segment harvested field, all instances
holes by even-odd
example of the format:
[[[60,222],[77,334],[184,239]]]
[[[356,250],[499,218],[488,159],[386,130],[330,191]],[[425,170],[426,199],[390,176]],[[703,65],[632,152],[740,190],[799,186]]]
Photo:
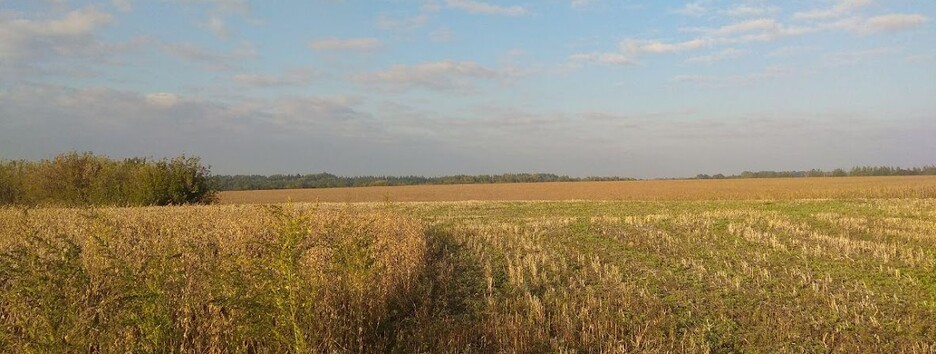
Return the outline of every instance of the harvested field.
[[[0,352],[77,352],[314,353],[318,352],[533,353],[720,352],[935,353],[936,341],[936,199],[841,199],[837,200],[557,202],[465,202],[249,205],[84,209],[0,209]]]
[[[454,201],[477,200],[714,200],[861,198],[936,197],[936,176],[912,176],[906,177],[785,178],[773,179],[689,180],[662,180],[606,182],[577,182],[410,186],[246,191],[229,191],[220,193],[220,201],[227,204],[299,202]]]

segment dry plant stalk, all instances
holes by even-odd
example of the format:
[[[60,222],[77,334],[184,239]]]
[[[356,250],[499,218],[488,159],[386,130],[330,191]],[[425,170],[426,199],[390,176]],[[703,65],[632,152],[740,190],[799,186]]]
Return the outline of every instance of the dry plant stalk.
[[[0,352],[190,352],[205,353],[420,352],[597,353],[646,352],[860,352],[935,353],[936,345],[936,199],[851,199],[833,200],[578,202],[466,202],[160,207],[149,208],[0,210]]]

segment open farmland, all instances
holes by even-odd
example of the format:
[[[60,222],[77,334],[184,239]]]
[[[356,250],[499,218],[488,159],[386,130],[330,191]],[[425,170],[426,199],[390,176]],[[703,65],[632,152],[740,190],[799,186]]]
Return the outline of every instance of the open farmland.
[[[674,0],[668,1],[544,0],[0,0],[0,354],[55,354],[560,353],[883,353],[936,354],[936,0]]]
[[[595,182],[516,183],[506,184],[437,185],[311,189],[298,189],[243,191],[229,191],[220,193],[221,202],[230,204],[255,203],[305,202],[446,201],[485,200],[655,200],[788,199],[936,197],[936,176],[911,176],[907,177],[791,178],[761,179],[699,180],[666,180]]]
[[[936,352],[936,198],[856,199],[841,200],[465,202],[247,205],[134,208],[0,210],[0,351],[7,352],[595,352]]]

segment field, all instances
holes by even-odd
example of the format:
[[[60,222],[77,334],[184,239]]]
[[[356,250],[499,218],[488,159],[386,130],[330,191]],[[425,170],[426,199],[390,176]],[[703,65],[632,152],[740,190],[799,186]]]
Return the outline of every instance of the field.
[[[385,201],[408,202],[414,201],[519,200],[716,200],[848,198],[873,198],[936,197],[936,176],[909,176],[903,177],[794,178],[709,180],[660,180],[605,182],[575,182],[409,186],[248,191],[229,191],[220,193],[221,203],[239,204],[248,203],[315,202],[376,202]]]
[[[305,203],[132,208],[0,209],[0,352],[233,352],[237,353],[324,352],[561,352],[565,353],[618,352],[852,352],[936,353],[936,199],[930,198],[935,182],[932,178],[830,179],[795,181],[667,181],[668,190],[640,191],[629,185],[605,192],[612,199],[649,199],[621,201],[512,201],[402,202],[403,194],[380,199],[380,192],[358,191],[355,198],[385,200],[371,203]],[[472,200],[493,189],[518,187],[526,199],[550,199],[587,190],[601,197],[599,184],[543,186],[516,185],[412,187],[424,190],[411,198],[428,198],[425,189],[459,189]],[[531,195],[533,187],[553,192]],[[245,202],[224,194],[224,202]],[[251,201],[276,201],[281,195]]]

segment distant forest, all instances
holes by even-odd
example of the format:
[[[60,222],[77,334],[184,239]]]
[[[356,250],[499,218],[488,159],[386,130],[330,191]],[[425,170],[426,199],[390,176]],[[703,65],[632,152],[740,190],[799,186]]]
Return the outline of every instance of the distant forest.
[[[46,161],[0,160],[0,205],[55,205],[66,206],[89,205],[144,205],[205,204],[214,201],[217,191],[389,186],[518,183],[601,181],[634,181],[638,179],[622,177],[574,177],[545,173],[515,173],[492,175],[460,175],[436,177],[410,176],[367,176],[345,177],[328,173],[276,175],[211,175],[209,168],[197,157],[180,156],[172,159],[137,158],[115,159],[89,152],[68,152]],[[936,175],[936,165],[908,168],[880,166],[865,166],[827,171],[816,169],[805,171],[746,171],[736,175],[714,175],[700,174],[691,179],[724,179],[877,176],[905,176]]]
[[[623,177],[574,177],[543,173],[527,173],[488,175],[463,175],[436,177],[408,176],[369,176],[347,177],[339,176],[328,173],[317,174],[261,175],[218,175],[212,177],[214,186],[220,190],[251,190],[352,187],[384,186],[427,185],[517,183],[593,181],[633,181],[638,179]],[[698,174],[695,179],[779,178],[814,177],[881,176],[936,175],[936,166],[909,168],[878,166],[862,166],[849,170],[837,169],[830,171],[815,169],[807,171],[762,171],[754,172],[746,171],[736,175],[717,175]]]
[[[703,174],[696,175],[695,179],[723,179],[746,178],[786,178],[809,177],[836,177],[859,176],[905,176],[936,175],[936,165],[920,167],[908,168],[881,166],[865,166],[855,167],[847,171],[843,169],[835,169],[831,171],[825,171],[817,169],[813,169],[808,171],[760,171],[756,172],[746,171],[740,174],[726,176],[722,174],[711,175]]]
[[[427,185],[480,184],[509,183],[560,182],[589,181],[618,181],[637,180],[633,178],[613,177],[589,177],[581,178],[542,173],[529,173],[486,175],[461,175],[437,177],[407,176],[369,176],[347,177],[338,176],[328,173],[317,174],[273,175],[268,176],[260,175],[219,175],[213,177],[215,186],[222,190],[247,190],[354,187],[383,186]]]

